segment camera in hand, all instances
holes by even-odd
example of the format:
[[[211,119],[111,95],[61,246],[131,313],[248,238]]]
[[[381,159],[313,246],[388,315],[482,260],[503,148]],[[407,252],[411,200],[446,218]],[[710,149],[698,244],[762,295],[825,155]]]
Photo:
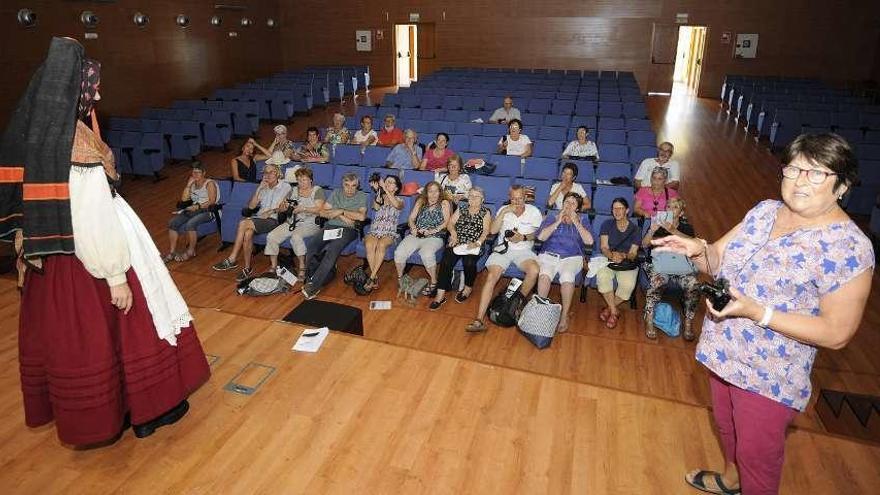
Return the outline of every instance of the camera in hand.
[[[504,237],[505,239],[509,239],[513,237],[517,233],[513,230],[506,230],[504,233]]]
[[[729,283],[723,276],[710,283],[703,283],[699,284],[699,289],[711,302],[713,308],[717,311],[721,311],[730,302],[731,298],[728,288],[729,288]]]

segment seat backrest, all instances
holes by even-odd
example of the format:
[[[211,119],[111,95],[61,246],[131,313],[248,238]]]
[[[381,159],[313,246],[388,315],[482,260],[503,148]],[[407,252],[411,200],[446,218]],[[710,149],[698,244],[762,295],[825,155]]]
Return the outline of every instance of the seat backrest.
[[[533,179],[521,178],[515,180],[514,183],[529,187],[533,187],[535,190],[535,201],[533,204],[542,211],[546,209],[550,194],[550,190],[552,185],[552,180]]]
[[[365,167],[384,166],[390,150],[389,148],[376,146],[368,146],[365,150],[360,164]]]
[[[649,158],[653,158],[657,156],[657,150],[656,146],[630,146],[629,149],[630,159],[630,163],[636,167],[640,165],[642,161]],[[606,159],[603,155],[602,160]]]
[[[470,141],[470,151],[480,153],[491,154],[496,151],[498,138],[491,136],[473,136]]]
[[[492,175],[496,176],[511,177],[521,177],[522,173],[522,161],[520,157],[516,156],[494,154],[488,157],[487,162],[494,164],[496,168]]]
[[[336,165],[334,171],[334,177],[332,183],[332,189],[334,189],[342,187],[342,177],[348,173],[353,173],[357,175],[360,183],[361,189],[366,189],[367,186],[366,181],[366,173],[367,169],[365,167],[346,165]]]
[[[151,133],[142,133],[140,141],[140,145],[139,147],[145,150],[156,151],[162,151],[164,143],[163,142],[163,134],[156,132]]]
[[[433,171],[423,170],[403,170],[403,175],[402,182],[415,182],[422,186],[423,186],[435,179],[435,175]]]
[[[358,145],[345,145],[341,144],[336,146],[335,152],[333,156],[333,163],[344,165],[358,165],[362,162],[361,147]]]
[[[611,144],[605,144],[599,143],[598,148],[601,161],[614,162],[629,163],[629,151],[627,145]]]
[[[535,157],[560,159],[559,158],[563,152],[564,146],[562,141],[557,141],[542,140],[534,142],[532,155]]]
[[[628,186],[606,185],[597,185],[593,197],[593,207],[597,214],[602,214],[611,215],[611,204],[614,199],[618,197],[622,197],[626,199],[630,207],[631,212],[634,207],[633,202],[633,188]]]
[[[309,167],[312,171],[314,184],[318,185],[326,189],[332,190],[333,186],[333,180],[335,172],[335,165],[331,164],[310,164]],[[330,194],[328,192],[325,196]]]
[[[552,180],[558,177],[559,173],[559,163],[557,159],[549,158],[532,157],[527,159],[523,171],[523,178]]]
[[[499,204],[508,200],[509,196],[508,194],[512,179],[508,177],[502,177],[475,175],[471,175],[472,183],[483,188],[485,193],[485,199],[486,203]]]
[[[628,163],[614,163],[600,162],[596,168],[595,177],[596,180],[609,180],[616,177],[626,177],[632,179],[632,166]]]
[[[597,141],[602,144],[627,144],[627,134],[625,130],[609,129],[602,129],[598,134]]]

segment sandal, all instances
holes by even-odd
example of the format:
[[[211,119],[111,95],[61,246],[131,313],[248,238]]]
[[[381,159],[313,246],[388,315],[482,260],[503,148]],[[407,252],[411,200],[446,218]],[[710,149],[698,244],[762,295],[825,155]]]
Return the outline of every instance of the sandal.
[[[688,479],[687,474],[685,477],[685,481],[691,486],[705,492],[720,495],[739,495],[742,491],[738,488],[728,488],[723,484],[721,474],[713,471],[701,470],[694,475],[693,479]],[[712,475],[718,488],[717,490],[707,487],[704,480],[707,475]]]
[[[195,257],[197,255],[193,252],[183,252],[185,253],[180,253],[176,255],[175,254],[174,260],[180,262],[184,262]]]
[[[619,314],[609,314],[609,315],[605,321],[605,326],[610,329],[614,329],[617,325],[619,317]]]
[[[478,332],[482,332],[488,329],[483,320],[475,319],[466,327],[466,331],[474,333]]]
[[[599,317],[599,319],[604,322],[606,321],[611,313],[610,308],[606,307],[605,307],[600,310]]]
[[[455,297],[455,301],[458,303],[462,303],[466,301],[469,298],[470,294],[465,294],[463,290],[457,293]]]

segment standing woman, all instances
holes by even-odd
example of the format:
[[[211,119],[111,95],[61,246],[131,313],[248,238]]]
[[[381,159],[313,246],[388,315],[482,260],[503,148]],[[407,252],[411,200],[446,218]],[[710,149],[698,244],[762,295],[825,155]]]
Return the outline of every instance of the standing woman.
[[[60,441],[76,446],[93,446],[117,440],[128,427],[129,416],[137,437],[149,436],[159,427],[178,421],[188,410],[187,396],[208,380],[210,371],[187,307],[174,284],[147,230],[124,200],[113,189],[110,182],[118,180],[111,151],[101,139],[93,106],[99,100],[100,64],[84,57],[83,46],[70,38],[53,38],[46,61],[35,73],[6,130],[0,150],[0,240],[15,241],[23,277],[19,330],[19,356],[26,425],[34,428],[54,421]]]
[[[674,235],[654,240],[655,249],[671,250],[691,257],[700,271],[729,281],[732,300],[720,311],[709,307],[696,351],[696,359],[708,368],[713,411],[726,462],[723,472],[697,471],[686,474],[688,484],[714,493],[774,494],[778,492],[783,464],[785,433],[798,412],[805,410],[811,395],[810,373],[819,347],[841,349],[852,339],[859,325],[870,290],[875,258],[870,241],[838,204],[857,178],[857,161],[847,141],[835,134],[799,135],[783,152],[781,201],[764,200],[747,213],[743,221],[714,243]]]
[[[401,188],[401,181],[397,175],[388,174],[381,183],[370,183],[374,190],[374,199],[371,206],[376,211],[369,232],[364,238],[366,257],[370,270],[370,279],[365,285],[365,289],[370,290],[378,288],[378,272],[383,262],[388,247],[398,238],[397,229],[400,213],[404,205],[403,200],[397,196]]]

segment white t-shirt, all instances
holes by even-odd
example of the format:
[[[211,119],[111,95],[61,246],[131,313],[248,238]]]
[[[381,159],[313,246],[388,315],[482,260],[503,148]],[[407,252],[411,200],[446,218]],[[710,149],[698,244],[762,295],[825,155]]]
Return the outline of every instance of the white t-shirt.
[[[570,157],[592,157],[594,156],[599,159],[597,147],[594,142],[588,140],[582,145],[577,140],[573,140],[568,144],[563,153],[563,155]]]
[[[649,158],[642,161],[634,178],[635,180],[640,181],[642,186],[646,186],[650,185],[651,174],[654,168],[660,166],[668,170],[668,174],[667,183],[672,182],[679,182],[680,172],[680,167],[678,162],[674,160],[670,160],[665,164],[659,164],[655,158]]]
[[[262,189],[259,195],[259,209],[255,217],[260,217],[267,211],[277,208],[282,200],[287,198],[291,191],[291,186],[286,182],[280,181],[274,186],[276,187]],[[270,215],[270,218],[277,218],[277,212]]]
[[[508,134],[507,139],[507,150],[506,154],[510,156],[521,156],[526,150],[527,146],[531,144],[532,142],[528,136],[524,134],[520,134],[519,140],[513,141]],[[503,143],[503,138],[497,143],[500,145]]]
[[[586,192],[581,185],[575,182],[573,183],[570,191],[579,194],[583,198],[587,198]],[[553,207],[558,210],[561,210],[563,205],[565,195],[561,194],[557,197]],[[560,186],[561,182],[555,182],[551,188],[551,197],[555,190]]]
[[[376,145],[378,141],[378,137],[376,131],[372,128],[368,133],[364,134],[363,130],[359,130],[353,134],[352,140],[354,144],[362,144],[367,141],[368,137],[373,137],[374,139],[371,145]]]
[[[521,115],[519,110],[515,107],[511,107],[510,112],[503,107],[499,107],[501,108],[496,109],[490,117],[489,121],[493,123],[501,121],[504,123],[509,123],[511,120],[516,119],[521,120]]]
[[[435,180],[440,184],[441,189],[445,189],[452,194],[467,194],[472,187],[472,182],[467,174],[459,174],[458,178],[454,181],[450,180],[447,173],[437,171],[435,174]]]
[[[521,234],[534,234],[539,228],[543,219],[539,209],[530,204],[526,204],[524,211],[520,216],[515,215],[511,210],[505,213],[502,219],[502,225],[498,237],[498,244],[504,241],[504,233],[508,230],[515,230]],[[531,240],[527,241],[525,240],[518,242],[509,242],[508,249],[512,250],[527,249],[532,249],[534,242]]]

